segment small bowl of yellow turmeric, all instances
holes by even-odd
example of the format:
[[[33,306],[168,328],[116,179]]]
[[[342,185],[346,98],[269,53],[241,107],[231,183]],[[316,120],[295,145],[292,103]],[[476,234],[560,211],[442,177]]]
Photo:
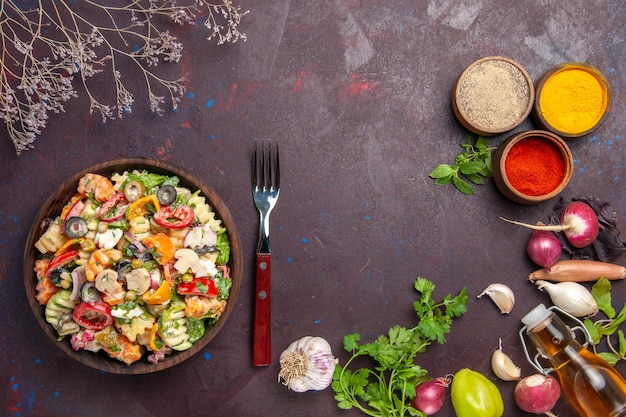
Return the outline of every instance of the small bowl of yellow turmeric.
[[[570,62],[553,67],[540,78],[535,89],[536,95],[532,115],[534,121],[541,129],[548,130],[566,139],[572,139],[584,136],[591,133],[601,125],[608,115],[611,105],[611,89],[609,83],[600,71],[589,64],[574,62]]]

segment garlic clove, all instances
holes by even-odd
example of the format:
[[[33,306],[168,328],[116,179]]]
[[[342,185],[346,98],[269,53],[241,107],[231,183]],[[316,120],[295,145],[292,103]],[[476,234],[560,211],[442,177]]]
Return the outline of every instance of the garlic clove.
[[[542,280],[536,280],[535,283],[541,291],[546,291],[549,295],[552,301],[555,306],[576,317],[591,317],[598,313],[599,309],[598,305],[590,291],[581,284],[574,282],[564,282],[552,283]]]
[[[503,352],[502,348],[501,339],[499,339],[499,347],[493,353],[491,359],[491,366],[493,371],[497,377],[505,381],[519,380],[521,377],[521,368],[517,367],[511,358]]]
[[[511,312],[515,304],[515,297],[513,291],[507,286],[503,284],[499,283],[495,283],[488,286],[482,293],[477,296],[477,298],[481,298],[483,295],[487,295],[496,305],[500,310],[501,314],[507,314]]]

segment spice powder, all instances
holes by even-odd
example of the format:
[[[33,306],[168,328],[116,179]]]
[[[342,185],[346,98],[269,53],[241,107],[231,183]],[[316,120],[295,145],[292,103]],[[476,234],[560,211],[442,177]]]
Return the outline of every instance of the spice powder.
[[[553,74],[546,80],[539,97],[539,107],[546,122],[559,131],[574,135],[582,133],[594,128],[601,120],[607,109],[608,103],[607,90],[603,82],[589,70],[583,67],[569,66]]]
[[[555,144],[538,137],[530,137],[520,141],[512,146],[507,155],[505,162],[506,177],[514,188],[525,195],[534,196],[546,195],[556,189],[561,183],[565,175],[565,162],[561,151]]]
[[[507,61],[497,59],[480,62],[465,73],[459,81],[456,99],[456,103],[460,112],[464,114],[467,120],[484,130],[495,132],[513,128],[515,123],[520,121],[529,107],[531,96],[528,80],[518,67]]]

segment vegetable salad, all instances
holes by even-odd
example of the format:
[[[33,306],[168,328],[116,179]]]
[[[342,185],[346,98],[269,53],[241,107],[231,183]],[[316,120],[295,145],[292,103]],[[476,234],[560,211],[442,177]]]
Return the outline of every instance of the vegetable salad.
[[[110,178],[89,172],[80,180],[75,194],[34,245],[40,254],[35,262],[37,300],[45,309],[45,319],[56,331],[61,339],[69,338],[74,350],[104,351],[111,357],[129,365],[145,357],[151,363],[156,364],[172,352],[187,350],[204,335],[205,329],[215,323],[225,309],[232,283],[228,266],[230,244],[227,232],[200,191],[180,186],[178,177],[136,170],[113,174]]]

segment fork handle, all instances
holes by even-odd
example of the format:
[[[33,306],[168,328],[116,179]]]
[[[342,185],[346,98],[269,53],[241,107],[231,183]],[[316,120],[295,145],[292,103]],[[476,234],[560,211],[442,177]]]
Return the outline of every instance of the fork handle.
[[[254,323],[253,332],[253,366],[266,366],[270,364],[271,360],[271,340],[270,333],[271,311],[270,283],[271,281],[271,257],[269,253],[256,253],[256,282]]]

